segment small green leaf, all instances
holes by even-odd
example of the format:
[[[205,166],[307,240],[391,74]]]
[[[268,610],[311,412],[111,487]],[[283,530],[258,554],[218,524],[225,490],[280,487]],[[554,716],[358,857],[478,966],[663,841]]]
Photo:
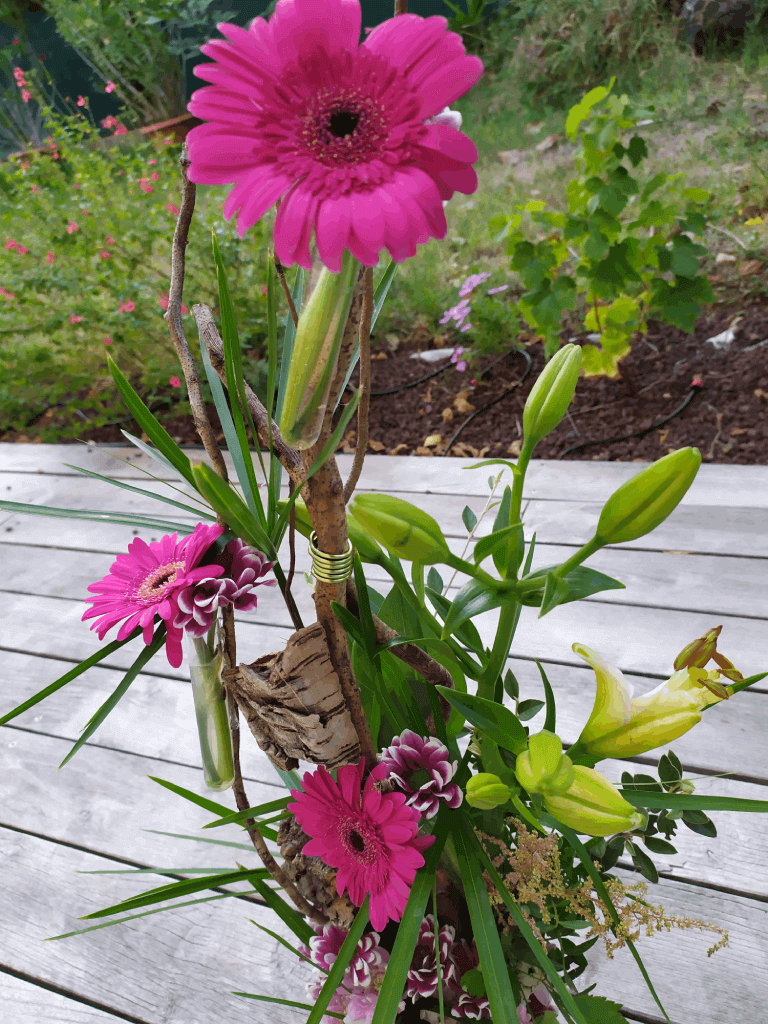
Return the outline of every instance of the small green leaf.
[[[537,699],[528,699],[521,702],[517,709],[517,717],[522,721],[528,721],[537,715],[541,709],[545,706],[545,702]]]
[[[565,602],[568,597],[570,591],[570,587],[568,581],[557,576],[553,572],[546,575],[546,581],[542,597],[539,615],[538,618],[542,617],[559,605]]]
[[[569,586],[569,591],[564,599],[560,603],[569,603],[606,590],[625,589],[625,585],[618,581],[604,574],[585,566],[577,566],[563,577]],[[537,607],[541,601],[546,578],[559,566],[549,566],[538,570],[524,577],[525,580],[542,579],[542,589],[522,594],[520,599],[523,604]]]
[[[626,1024],[626,1019],[621,1013],[621,1004],[612,1001],[602,996],[584,995],[579,995],[574,997],[575,1002],[588,1024]]]
[[[677,853],[676,848],[670,843],[656,836],[645,836],[644,843],[651,852],[661,855],[673,855]]]
[[[508,669],[504,676],[503,683],[503,687],[508,696],[513,700],[517,700],[519,697],[519,684],[514,674]]]
[[[469,506],[465,506],[462,513],[462,521],[469,534],[474,530],[477,524],[477,517],[473,511]]]
[[[640,871],[642,875],[654,884],[658,882],[659,877],[657,869],[654,863],[648,855],[638,846],[634,842],[628,841],[626,846],[630,853],[634,864]]]
[[[472,724],[500,746],[516,754],[520,754],[527,747],[527,735],[518,718],[506,707],[493,701],[475,695],[459,693],[438,685],[438,690],[446,700]]]
[[[536,662],[542,681],[545,692],[546,710],[545,722],[543,728],[547,731],[556,733],[556,705],[554,695],[552,688],[540,662],[537,660]]]
[[[442,639],[446,639],[458,630],[460,626],[482,613],[509,603],[513,599],[508,588],[497,587],[480,580],[470,579],[458,592],[451,603],[445,618],[442,634]]]
[[[486,558],[493,555],[497,570],[501,573],[500,564],[506,574],[509,545],[514,540],[516,535],[522,530],[522,523],[518,523],[498,529],[489,535],[479,540],[475,545],[473,555],[474,562],[477,566]],[[500,556],[497,561],[496,554]]]

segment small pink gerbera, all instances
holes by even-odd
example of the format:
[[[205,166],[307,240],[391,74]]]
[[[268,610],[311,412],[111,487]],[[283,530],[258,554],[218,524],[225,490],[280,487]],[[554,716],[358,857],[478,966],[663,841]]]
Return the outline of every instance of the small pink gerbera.
[[[477,147],[451,123],[432,120],[476,83],[483,71],[480,59],[466,54],[460,35],[447,30],[446,18],[403,14],[377,25],[359,46],[361,15],[359,0],[279,0],[270,21],[256,17],[247,30],[226,22],[217,27],[229,41],[215,40],[201,49],[217,63],[197,65],[194,74],[214,84],[194,92],[188,110],[209,123],[193,128],[188,137],[191,181],[209,184],[235,184],[223,208],[227,220],[237,212],[240,237],[282,196],[275,222],[275,251],[283,264],[311,267],[309,244],[313,228],[320,258],[327,269],[338,273],[345,248],[364,265],[373,266],[384,247],[398,263],[416,254],[416,246],[446,235],[447,226],[442,203],[458,191],[469,194],[477,189]]]
[[[359,907],[370,893],[369,911],[372,927],[379,932],[391,920],[399,921],[406,904],[416,872],[424,863],[422,852],[434,842],[433,836],[418,836],[419,813],[405,805],[405,796],[400,793],[382,793],[374,788],[375,781],[387,773],[381,765],[369,777],[361,793],[365,761],[361,758],[357,765],[348,765],[338,769],[336,782],[324,766],[304,775],[302,781],[303,791],[291,790],[295,801],[287,806],[310,839],[302,851],[309,856],[318,856],[328,865],[337,868],[336,887],[340,895],[346,888],[353,903]]]
[[[117,635],[117,640],[123,640],[138,626],[142,626],[145,645],[152,641],[156,613],[166,622],[166,651],[169,663],[176,668],[182,663],[182,630],[172,625],[179,612],[177,601],[178,593],[203,578],[220,576],[224,571],[220,565],[198,566],[210,545],[223,533],[223,528],[217,525],[209,526],[199,523],[191,534],[178,541],[177,534],[167,535],[160,541],[148,544],[140,538],[134,539],[128,547],[128,554],[118,555],[107,576],[87,588],[98,596],[85,599],[94,605],[84,613],[83,620],[99,616],[90,628],[97,630],[100,641],[113,626],[125,619]]]

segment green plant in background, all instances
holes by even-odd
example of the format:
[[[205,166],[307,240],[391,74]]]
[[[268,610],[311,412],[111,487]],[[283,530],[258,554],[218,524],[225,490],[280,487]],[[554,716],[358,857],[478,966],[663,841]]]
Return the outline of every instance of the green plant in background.
[[[684,176],[658,173],[642,187],[625,166],[627,158],[634,169],[649,153],[642,137],[634,133],[626,146],[620,141],[651,109],[640,109],[625,96],[609,96],[614,80],[607,87],[594,88],[568,114],[565,133],[573,140],[586,120],[575,162],[578,175],[567,184],[568,213],[545,212],[543,201],[530,201],[516,209],[530,213],[531,221],[548,232],[547,237],[533,244],[521,229],[523,213],[491,218],[490,226],[498,241],[506,238],[511,269],[518,272],[526,289],[517,306],[528,324],[542,336],[548,358],[557,350],[563,312],[574,309],[580,298],[588,308],[583,321],[585,330],[599,333],[600,345],[584,345],[584,374],[617,376],[619,360],[629,353],[634,332],[645,332],[648,315],[691,332],[704,303],[714,301],[714,292],[698,266],[707,250],[688,236],[701,236],[708,221],[698,208],[711,197],[706,191],[694,187],[682,190],[689,204],[681,216],[678,202],[665,203],[654,197],[658,190]],[[571,257],[580,260],[571,275],[565,267]],[[600,114],[592,109],[606,101]]]
[[[213,4],[212,0],[140,0],[134,3],[121,0],[44,0],[44,9],[55,18],[57,30],[78,52],[104,83],[113,82],[116,93],[125,105],[126,117],[129,123],[142,124],[169,119],[186,112],[185,84],[186,61],[212,33],[216,21],[227,21],[235,17],[233,12],[208,13]]]
[[[178,373],[165,319],[173,226],[178,209],[177,146],[162,139],[143,140],[127,137],[102,138],[85,116],[61,116],[45,111],[55,155],[32,154],[26,160],[0,163],[0,275],[4,284],[0,297],[0,429],[20,429],[49,402],[71,401],[79,393],[94,426],[110,417],[112,405],[104,406],[105,355],[112,352],[140,386],[148,401]],[[266,331],[266,256],[261,245],[261,227],[243,241],[222,220],[218,196],[200,206],[187,253],[188,272],[200,300],[215,304],[216,290],[203,268],[211,230],[215,230],[229,278],[247,299],[241,321],[242,345],[252,385],[260,392],[265,378],[260,362]],[[69,433],[85,428],[82,416],[68,427]]]

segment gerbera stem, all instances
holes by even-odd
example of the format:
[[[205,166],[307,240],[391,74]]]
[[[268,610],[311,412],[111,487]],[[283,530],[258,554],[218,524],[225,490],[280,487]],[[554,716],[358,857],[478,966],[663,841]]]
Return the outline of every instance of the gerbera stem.
[[[353,493],[361,473],[368,443],[368,426],[371,384],[370,353],[370,332],[373,308],[373,277],[372,268],[368,267],[364,271],[363,302],[359,333],[360,382],[359,386],[360,396],[357,413],[357,441],[352,468],[344,487],[344,502],[348,503]]]
[[[188,179],[189,157],[184,143],[180,159],[182,183],[182,200],[173,239],[171,279],[169,290],[168,309],[165,316],[168,322],[171,338],[183,371],[196,429],[216,471],[226,482],[227,472],[225,462],[206,412],[196,366],[188,345],[182,323],[181,307],[185,270],[185,251],[188,239],[188,233],[195,207],[196,185]]]

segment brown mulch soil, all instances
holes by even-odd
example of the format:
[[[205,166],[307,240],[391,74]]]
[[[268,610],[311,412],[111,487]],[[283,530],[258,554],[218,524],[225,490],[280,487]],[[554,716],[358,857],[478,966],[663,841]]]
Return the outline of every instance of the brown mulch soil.
[[[710,306],[698,319],[693,334],[650,320],[648,334],[634,343],[631,353],[620,363],[620,377],[580,379],[568,417],[536,447],[535,458],[555,459],[571,445],[644,431],[674,413],[690,394],[693,379],[703,382],[685,409],[665,424],[641,437],[574,450],[566,459],[622,461],[651,461],[688,444],[699,448],[707,462],[768,465],[768,300]],[[418,331],[392,353],[385,342],[373,356],[372,392],[393,388],[426,375],[441,365],[449,368],[431,380],[391,395],[371,397],[370,450],[391,454],[446,455],[467,457],[514,457],[519,453],[523,407],[533,382],[544,365],[543,346],[524,333],[517,340],[532,359],[532,368],[525,381],[484,412],[481,407],[504,394],[525,370],[526,361],[514,351],[493,366],[495,356],[489,356],[459,374],[448,360],[431,364],[408,357],[414,352],[447,344]],[[733,326],[735,339],[726,352],[705,341]],[[354,431],[349,432],[343,450],[353,450]],[[451,445],[456,432],[474,412],[474,417]],[[560,341],[569,342],[574,333],[564,329]]]
[[[702,380],[686,408],[666,423],[641,437],[583,448],[564,456],[575,460],[652,461],[680,447],[695,445],[709,463],[768,464],[768,344],[758,344],[768,339],[768,298],[722,302],[703,311],[693,334],[650,320],[648,334],[635,342],[616,379],[580,379],[569,417],[536,447],[536,458],[555,459],[570,446],[647,430],[676,411],[691,393],[692,380]],[[372,391],[401,387],[443,366],[446,370],[430,380],[391,394],[371,397],[369,451],[384,454],[439,456],[496,457],[515,457],[519,451],[523,408],[531,386],[544,364],[542,344],[525,332],[510,341],[510,352],[500,359],[497,354],[484,357],[461,374],[446,359],[435,364],[409,358],[413,352],[449,345],[446,334],[438,338],[426,327],[416,326],[409,337],[394,343],[393,335],[374,339]],[[130,416],[125,421],[94,429],[78,422],[69,440],[87,440],[105,444],[125,442],[119,428],[139,432]],[[167,431],[180,444],[200,445],[190,416],[168,416],[165,405],[157,410]],[[5,434],[0,441],[39,441],[39,427],[55,425],[60,412],[51,408],[20,434]],[[705,341],[732,327],[736,337],[726,352]],[[520,387],[511,388],[526,368],[526,361],[514,350],[515,344],[531,357],[533,367]],[[355,429],[349,429],[339,450],[354,451]],[[212,405],[208,410],[217,432],[219,423]],[[574,332],[565,328],[560,339],[568,343]],[[455,441],[455,433],[476,412]],[[482,407],[499,397],[499,401],[487,410]]]

